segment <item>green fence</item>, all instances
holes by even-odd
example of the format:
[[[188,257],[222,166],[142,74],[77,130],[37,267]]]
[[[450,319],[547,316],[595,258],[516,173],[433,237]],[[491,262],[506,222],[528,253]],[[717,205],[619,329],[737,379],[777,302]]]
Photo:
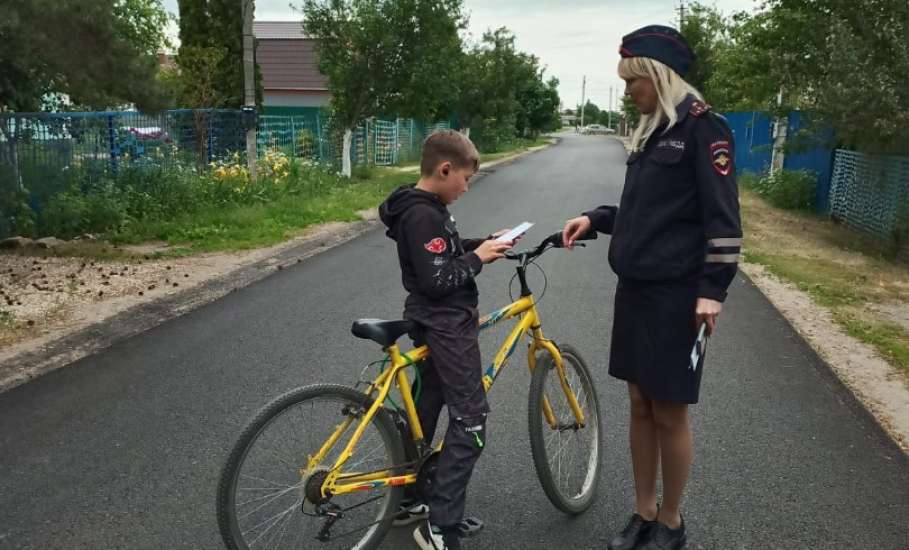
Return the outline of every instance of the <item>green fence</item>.
[[[341,147],[344,129],[318,114],[314,117],[266,115],[260,117],[257,138],[258,152],[261,157],[268,150],[279,151],[289,156],[305,158],[339,167],[341,162]],[[353,133],[351,149],[352,165],[363,164],[386,166],[418,159],[421,145],[425,137],[437,129],[450,127],[448,123],[425,124],[416,120],[399,118],[394,120],[370,119],[361,122]]]
[[[909,247],[909,157],[878,156],[845,150],[836,150],[830,194],[830,214],[853,228],[904,249]]]
[[[207,170],[213,162],[228,159],[236,154],[245,155],[245,134],[241,110],[174,110],[155,114],[123,111],[47,113],[0,113],[0,238],[8,236],[12,196],[25,191],[28,207],[39,213],[49,199],[64,190],[87,185],[116,175],[124,167],[163,170]],[[258,117],[257,154],[262,158],[269,150],[278,152],[340,169],[343,129],[317,110],[296,116],[266,115]],[[352,164],[392,165],[418,158],[421,142],[433,129],[449,127],[447,123],[429,125],[410,119],[368,119],[359,124],[352,138]]]

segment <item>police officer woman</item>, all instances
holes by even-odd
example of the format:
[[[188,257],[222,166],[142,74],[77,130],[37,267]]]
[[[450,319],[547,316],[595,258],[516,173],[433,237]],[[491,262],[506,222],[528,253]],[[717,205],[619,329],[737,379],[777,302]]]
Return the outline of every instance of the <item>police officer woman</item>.
[[[599,207],[567,222],[562,234],[567,247],[591,229],[612,235],[608,259],[619,280],[616,291],[609,374],[627,382],[630,401],[630,441],[637,507],[624,529],[607,546],[612,550],[684,548],[686,536],[680,505],[692,461],[692,442],[687,405],[697,403],[703,367],[703,352],[692,356],[702,326],[706,335],[713,333],[728,287],[735,275],[742,235],[733,159],[733,138],[726,123],[683,78],[695,58],[683,35],[666,26],[647,26],[624,37],[620,49],[619,75],[626,83],[626,91],[642,114],[634,133],[620,205]],[[663,488],[662,503],[657,503],[657,471],[661,465]]]

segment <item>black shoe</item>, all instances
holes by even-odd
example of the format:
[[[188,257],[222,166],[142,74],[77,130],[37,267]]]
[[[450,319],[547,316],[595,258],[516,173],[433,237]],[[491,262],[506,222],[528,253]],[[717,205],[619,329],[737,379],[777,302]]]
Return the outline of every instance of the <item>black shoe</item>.
[[[634,513],[620,534],[607,543],[608,550],[632,550],[638,548],[640,543],[646,540],[650,532],[656,524],[656,521],[648,521],[638,514]]]
[[[429,508],[426,504],[413,501],[411,502],[403,503],[399,506],[398,513],[393,522],[393,526],[397,527],[409,525],[421,520],[427,520],[429,517]]]
[[[650,535],[644,544],[639,548],[642,550],[679,550],[684,549],[687,541],[684,519],[682,517],[679,528],[673,529],[664,524],[657,522],[655,526],[651,530]]]

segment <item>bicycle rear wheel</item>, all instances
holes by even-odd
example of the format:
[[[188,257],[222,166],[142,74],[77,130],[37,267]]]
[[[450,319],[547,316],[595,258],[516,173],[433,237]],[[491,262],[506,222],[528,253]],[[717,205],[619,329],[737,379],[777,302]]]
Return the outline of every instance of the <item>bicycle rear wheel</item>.
[[[313,486],[318,493],[319,477],[326,475],[358,426],[360,417],[374,401],[360,392],[344,386],[320,385],[296,389],[276,399],[262,409],[243,432],[230,454],[221,474],[218,493],[217,512],[222,538],[230,550],[287,549],[375,549],[391,526],[403,492],[403,487],[384,487],[335,496],[325,503],[312,503]],[[345,463],[343,471],[364,473],[388,470],[400,476],[405,456],[400,434],[389,414],[380,408],[356,445],[353,456]],[[318,468],[308,469],[309,457],[315,455],[332,434],[345,422],[346,427]],[[326,541],[316,539],[328,520],[325,510],[342,513],[332,526],[330,539]]]
[[[593,381],[586,364],[574,348],[564,345],[560,347],[564,376],[555,368],[555,361],[547,351],[538,360],[532,379],[529,395],[529,434],[534,465],[545,493],[555,507],[565,513],[580,514],[589,508],[593,501],[597,488],[600,468],[601,432],[599,405]],[[584,418],[583,425],[579,424],[563,385],[563,379],[574,396]],[[553,415],[547,418],[544,395]]]

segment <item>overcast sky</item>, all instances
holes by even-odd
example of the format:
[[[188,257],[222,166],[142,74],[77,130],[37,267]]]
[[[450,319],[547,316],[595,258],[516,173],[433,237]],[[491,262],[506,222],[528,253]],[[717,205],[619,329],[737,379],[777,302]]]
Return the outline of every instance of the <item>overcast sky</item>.
[[[621,93],[622,81],[615,75],[619,45],[622,35],[647,24],[677,25],[679,0],[463,0],[470,15],[469,32],[474,40],[479,40],[485,30],[506,26],[516,34],[517,47],[521,50],[536,55],[547,68],[547,75],[556,76],[560,81],[560,96],[567,109],[580,103],[582,78],[587,75],[587,97],[604,109],[609,103],[609,87],[614,87],[613,102],[617,102],[616,96]],[[288,0],[256,0],[256,20],[291,21],[300,19]],[[725,14],[755,8],[757,0],[701,0],[706,4],[713,4]],[[177,14],[177,0],[164,0],[165,8]]]

